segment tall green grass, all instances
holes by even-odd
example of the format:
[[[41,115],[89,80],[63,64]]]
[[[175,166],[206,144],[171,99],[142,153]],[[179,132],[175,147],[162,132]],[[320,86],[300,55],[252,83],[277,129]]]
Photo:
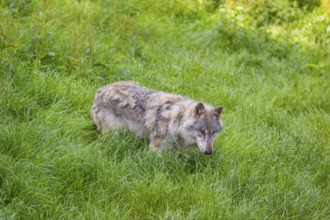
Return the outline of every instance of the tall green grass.
[[[43,1],[5,0],[0,3],[0,218],[5,219],[183,219],[328,219],[330,215],[329,173],[330,169],[330,107],[329,74],[330,69],[328,15],[318,7],[311,11],[293,7],[286,10],[298,16],[293,19],[268,3],[257,10],[241,1],[234,8],[217,1],[116,1]],[[102,137],[93,124],[89,115],[95,90],[102,85],[119,80],[134,80],[150,88],[180,94],[216,105],[224,105],[224,132],[216,141],[214,155],[206,157],[198,152],[166,152],[160,156],[149,153],[146,141],[124,132],[116,136]],[[259,16],[273,16],[274,9],[279,23],[274,17],[261,25]]]

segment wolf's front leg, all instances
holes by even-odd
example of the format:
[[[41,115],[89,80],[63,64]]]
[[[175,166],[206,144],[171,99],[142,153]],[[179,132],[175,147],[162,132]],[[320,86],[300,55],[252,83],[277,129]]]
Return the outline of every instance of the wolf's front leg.
[[[162,140],[161,138],[157,138],[153,137],[149,139],[150,143],[149,144],[149,150],[156,153],[160,153],[161,151]]]

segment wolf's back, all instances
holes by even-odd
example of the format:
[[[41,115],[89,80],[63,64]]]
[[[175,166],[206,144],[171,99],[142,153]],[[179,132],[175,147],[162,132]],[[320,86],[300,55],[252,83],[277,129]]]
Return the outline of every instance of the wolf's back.
[[[143,106],[140,106],[141,101],[146,94],[150,93],[149,89],[142,87],[140,87],[138,83],[129,81],[124,81],[122,82],[118,82],[101,87],[97,92],[96,92],[92,109],[91,116],[98,128],[105,132],[111,128],[122,127],[126,127],[133,128],[130,130],[141,130],[141,126],[143,123],[143,115],[144,111]]]

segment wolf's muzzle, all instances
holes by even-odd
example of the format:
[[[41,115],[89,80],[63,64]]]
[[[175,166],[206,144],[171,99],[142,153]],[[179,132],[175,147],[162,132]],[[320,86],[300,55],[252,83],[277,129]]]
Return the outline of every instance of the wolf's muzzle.
[[[212,150],[210,149],[207,150],[203,153],[206,155],[211,155],[212,154]]]

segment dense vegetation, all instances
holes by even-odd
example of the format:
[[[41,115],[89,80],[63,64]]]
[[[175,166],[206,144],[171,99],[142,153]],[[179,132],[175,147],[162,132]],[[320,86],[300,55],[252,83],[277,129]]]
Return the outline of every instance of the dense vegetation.
[[[330,6],[327,0],[272,1],[170,0],[88,0],[76,1],[0,0],[0,219],[133,219],[259,219],[330,219],[330,213],[330,154],[330,54]],[[224,106],[223,120],[225,128],[223,134],[216,140],[214,155],[207,157],[198,152],[167,152],[159,156],[149,153],[146,141],[126,133],[104,138],[96,130],[89,116],[95,90],[99,87],[118,80],[134,80],[147,87],[188,96],[196,100]]]

